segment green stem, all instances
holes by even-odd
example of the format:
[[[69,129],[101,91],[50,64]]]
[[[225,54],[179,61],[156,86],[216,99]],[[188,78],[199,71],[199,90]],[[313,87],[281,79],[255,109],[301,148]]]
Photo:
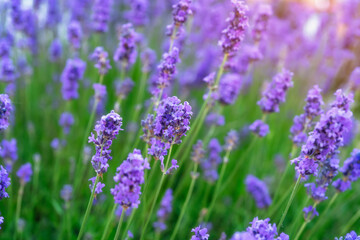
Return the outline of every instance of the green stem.
[[[349,232],[350,229],[355,223],[356,222],[360,219],[360,208],[355,214],[348,222],[343,229],[341,234],[344,235],[348,232]]]
[[[171,52],[171,51],[173,47],[177,32],[178,26],[175,26],[172,33],[170,40],[169,52]]]
[[[125,214],[124,213],[126,210],[124,207],[123,210],[122,210],[119,222],[117,226],[116,234],[115,235],[114,240],[117,240],[119,238],[121,227],[123,220]]]
[[[187,194],[185,202],[183,206],[180,214],[178,219],[177,220],[174,231],[173,232],[170,239],[171,240],[175,239],[177,233],[179,229],[181,222],[183,218],[192,194],[193,192],[193,191],[197,177],[197,176],[194,175],[197,173],[198,163],[195,163],[194,166],[192,180]]]
[[[125,238],[129,228],[130,228],[132,222],[134,218],[135,214],[137,210],[137,209],[133,209],[129,219],[128,218],[128,223],[126,225],[122,238],[123,239]]]
[[[108,234],[109,232],[109,228],[111,223],[113,219],[114,214],[117,206],[117,204],[114,204],[114,205],[109,215],[108,214],[108,218],[105,229],[102,236],[101,240],[103,240],[107,239]]]
[[[70,207],[68,206],[67,205],[66,212],[66,220],[68,239],[70,240],[71,238],[71,221],[70,210],[69,212]],[[65,203],[68,205],[69,205],[69,202]]]
[[[306,226],[309,221],[305,221],[301,226],[301,227],[298,232],[294,240],[298,240],[304,230]]]
[[[23,194],[24,190],[25,182],[21,181],[20,186],[18,193],[17,202],[16,213],[15,222],[16,230],[14,234],[14,238],[15,240],[18,232],[18,222],[20,217],[21,209]]]
[[[95,197],[95,192],[96,186],[99,181],[99,175],[97,175],[93,186],[91,194],[87,207],[81,227],[78,235],[77,240],[80,240],[84,232],[86,223],[89,216],[90,212],[93,202],[93,201]]]

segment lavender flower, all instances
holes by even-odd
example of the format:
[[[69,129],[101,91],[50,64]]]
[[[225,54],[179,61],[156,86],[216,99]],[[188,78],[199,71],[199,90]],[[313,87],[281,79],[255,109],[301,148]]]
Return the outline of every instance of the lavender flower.
[[[0,228],[1,230],[1,225],[2,225],[4,221],[4,217],[0,216]]]
[[[192,229],[191,232],[195,233],[194,234],[191,238],[191,240],[208,240],[209,238],[209,234],[206,232],[208,232],[207,228],[201,228],[201,226],[199,226],[197,227]]]
[[[94,85],[93,83],[93,88],[95,92],[94,97],[97,102],[102,102],[104,101],[107,94],[106,86],[101,84],[95,83]]]
[[[348,233],[343,237],[343,236],[339,238],[335,238],[335,240],[360,240],[360,235],[358,236],[355,231],[350,231],[352,232]]]
[[[17,161],[18,157],[17,152],[17,143],[16,139],[12,139],[9,141],[4,139],[1,144],[0,155],[3,158],[5,162],[5,167],[8,172],[11,172],[14,162]]]
[[[225,120],[224,116],[216,113],[209,113],[205,119],[205,123],[208,125],[212,125],[223,126],[225,124]]]
[[[360,85],[360,67],[356,67],[352,72],[349,78],[349,82],[350,82],[352,86],[351,86],[353,90],[359,89]]]
[[[257,218],[259,217],[255,217],[252,222],[249,223],[252,225],[247,228],[247,232],[251,234],[254,239],[264,239],[285,240],[289,240],[289,236],[283,233],[280,234],[279,237],[275,237],[278,235],[277,230],[276,224],[270,224],[270,219],[268,218],[264,220],[261,220]]]
[[[50,28],[52,28],[56,27],[57,24],[61,22],[61,16],[60,9],[59,5],[58,0],[48,0],[46,22],[46,26]]]
[[[83,78],[86,66],[86,63],[79,59],[75,58],[76,59],[68,59],[66,63],[66,65],[63,71],[61,76],[62,88],[62,95],[64,99],[64,100],[68,100],[77,99],[79,95],[78,96],[78,91],[79,85],[78,81]]]
[[[126,12],[124,14],[126,18],[129,22],[131,22],[136,26],[142,26],[148,23],[148,19],[149,1],[147,0],[129,0],[127,1],[130,6],[130,9]]]
[[[120,39],[118,47],[115,52],[113,58],[115,62],[120,62],[124,68],[125,68],[131,65],[135,62],[136,54],[136,34],[131,23],[127,23],[122,26]]]
[[[237,132],[234,130],[230,130],[225,138],[225,143],[224,150],[227,151],[232,151],[237,145],[239,141],[239,137]]]
[[[93,53],[91,54],[90,59],[95,62],[95,65],[93,66],[99,70],[99,74],[101,75],[105,75],[108,71],[110,68],[111,70],[110,62],[108,58],[108,53],[102,48],[104,47],[96,47]]]
[[[358,149],[354,149],[351,154],[351,157],[345,160],[343,167],[339,170],[342,174],[342,178],[337,180],[333,182],[333,186],[340,192],[343,192],[351,188],[351,183],[356,181],[356,180],[360,178],[360,150]]]
[[[277,112],[279,111],[279,104],[285,102],[286,97],[286,93],[289,88],[293,86],[292,78],[293,74],[293,73],[285,69],[283,71],[274,76],[272,81],[265,91],[264,90],[262,98],[258,103],[264,113],[268,113]]]
[[[61,59],[62,55],[62,47],[61,43],[59,39],[54,39],[51,44],[48,50],[48,52],[49,58],[51,62],[55,62]]]
[[[159,210],[157,212],[158,221],[156,221],[153,225],[157,232],[161,232],[166,230],[167,228],[166,223],[165,223],[169,217],[170,213],[171,215],[172,209],[173,193],[172,189],[167,189],[162,200],[161,201]]]
[[[261,120],[257,120],[249,126],[249,129],[254,133],[260,137],[265,137],[269,132],[269,126]]]
[[[71,185],[67,184],[65,185],[64,185],[60,192],[60,195],[62,199],[66,202],[68,202],[72,199],[73,191],[73,187]]]
[[[72,21],[68,26],[68,40],[72,47],[76,50],[78,50],[81,46],[82,34],[83,36],[81,25],[78,21]]]
[[[5,58],[1,60],[0,73],[0,80],[6,82],[13,82],[17,79],[18,75],[18,73],[17,73],[14,65],[12,60],[9,58]]]
[[[59,121],[59,125],[63,128],[64,133],[67,135],[69,132],[71,127],[74,123],[74,118],[72,114],[68,112],[63,112],[60,117]]]
[[[16,174],[20,179],[20,180],[23,184],[29,182],[31,177],[33,173],[31,164],[29,163],[25,163],[27,164],[22,165],[19,169]]]
[[[204,143],[200,140],[198,140],[196,144],[193,146],[193,150],[191,156],[191,161],[192,159],[195,163],[199,163],[202,162],[205,156],[205,152],[203,144]]]
[[[8,128],[9,124],[9,119],[11,112],[12,114],[13,109],[11,101],[8,95],[6,94],[0,94],[0,130],[4,130]]]
[[[95,0],[93,8],[93,29],[97,32],[103,33],[108,31],[108,23],[110,20],[110,15],[112,7],[113,1],[114,0]]]
[[[116,95],[121,99],[125,99],[132,90],[135,84],[130,78],[125,78],[122,82],[118,81],[114,82],[116,83]]]
[[[0,59],[10,58],[11,46],[9,42],[6,38],[2,38],[1,40],[0,38]]]
[[[265,183],[254,176],[252,175],[248,175],[246,179],[246,181],[247,191],[252,195],[256,202],[257,207],[260,208],[264,208],[269,207],[272,201],[267,187]]]
[[[8,198],[9,196],[7,192],[6,193],[6,188],[8,188],[9,187],[11,183],[11,178],[10,180],[9,175],[5,168],[1,165],[0,166],[0,200],[4,198]]]
[[[244,1],[238,0],[230,0],[234,6],[234,10],[227,20],[228,26],[222,31],[222,35],[219,44],[222,48],[225,54],[232,54],[238,50],[241,42],[244,40],[245,32],[248,26],[248,16],[247,18],[248,7]]]
[[[149,73],[152,69],[154,65],[157,58],[156,53],[155,51],[149,48],[148,48],[143,51],[142,51],[141,55],[142,65],[142,71],[145,73]]]
[[[316,209],[316,208],[310,205],[310,206],[304,208],[303,211],[305,220],[308,221],[312,220],[315,216],[319,216],[319,214]]]
[[[225,75],[224,75],[222,79],[220,80],[218,94],[219,92],[219,101],[223,104],[227,105],[234,104],[239,94],[242,85],[241,83],[241,79],[240,75],[230,73]]]
[[[111,111],[108,115],[102,116],[100,120],[96,124],[94,130],[96,133],[96,137],[92,132],[89,138],[89,143],[91,142],[95,144],[96,153],[92,158],[91,162],[96,173],[100,175],[107,171],[108,166],[108,161],[112,159],[110,155],[111,152],[110,147],[113,141],[116,137],[120,130],[121,132],[122,118],[118,114],[113,111]]]
[[[175,26],[179,27],[183,25],[186,21],[188,16],[192,14],[192,11],[190,7],[191,3],[191,0],[179,0],[179,2],[178,3],[173,5],[173,18]]]
[[[229,239],[232,240],[256,240],[250,233],[246,232],[235,232],[231,238]]]
[[[113,179],[117,183],[114,188],[111,189],[111,193],[114,197],[115,203],[121,205],[123,209],[132,208],[137,208],[140,203],[141,185],[140,185],[144,183],[144,170],[150,168],[147,160],[142,157],[140,150],[134,149],[133,153],[130,153],[125,161],[117,168],[117,172]]]
[[[273,12],[271,6],[267,4],[260,4],[258,8],[256,13],[254,27],[253,25],[252,32],[252,36],[255,42],[260,42],[263,37],[263,36],[267,29],[269,18],[272,16]]]
[[[103,192],[102,191],[102,190],[105,186],[105,184],[100,182],[99,181],[96,185],[95,190],[94,188],[95,195],[97,195]],[[91,181],[91,185],[90,183],[89,187],[91,191],[93,190],[96,179],[96,177],[93,177],[88,180]]]
[[[204,178],[211,183],[216,181],[218,178],[218,174],[217,170],[218,166],[222,161],[220,154],[222,150],[222,148],[219,142],[216,138],[212,138],[214,139],[211,139],[208,145],[208,157],[202,161],[201,165],[204,172]]]

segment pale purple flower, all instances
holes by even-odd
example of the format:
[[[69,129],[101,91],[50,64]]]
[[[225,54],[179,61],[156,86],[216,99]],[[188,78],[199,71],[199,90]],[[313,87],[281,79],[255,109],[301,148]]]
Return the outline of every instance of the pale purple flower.
[[[4,217],[0,216],[0,228],[1,230],[1,225],[2,225],[4,221]]]
[[[192,11],[190,6],[191,4],[191,0],[180,0],[175,4],[173,6],[173,16],[174,24],[178,27],[182,26],[186,21],[188,16],[192,14]]]
[[[263,37],[264,34],[267,30],[268,23],[269,19],[273,14],[273,12],[271,6],[271,5],[266,4],[263,4],[259,5],[256,11],[255,17],[255,21],[253,26],[252,27],[252,36],[255,42],[260,42]]]
[[[341,166],[340,171],[342,174],[342,178],[338,179],[337,180],[333,182],[333,186],[340,192],[343,192],[351,188],[351,183],[354,182],[360,178],[360,150],[358,149],[354,149],[351,154],[351,157],[345,160],[342,167]]]
[[[71,185],[67,184],[65,185],[64,185],[60,192],[60,195],[62,199],[66,202],[68,202],[72,199],[73,191],[73,187]]]
[[[222,159],[220,153],[222,152],[222,148],[219,142],[216,138],[214,138],[210,140],[210,141],[207,148],[208,148],[208,155],[206,159],[205,157],[201,163],[202,170],[203,169],[205,181],[206,180],[210,182],[215,182],[218,178],[218,173],[217,168],[218,170],[218,166],[222,161]]]
[[[103,33],[108,31],[108,24],[110,20],[110,14],[112,9],[113,1],[114,0],[95,0],[93,7],[93,20],[92,25],[93,29],[97,32]]]
[[[17,151],[17,143],[16,139],[12,139],[9,141],[4,139],[1,143],[0,153],[1,159],[2,157],[5,163],[5,167],[8,172],[11,172],[12,170],[13,165],[18,158]]]
[[[149,0],[127,0],[127,1],[129,5],[130,9],[124,13],[125,17],[127,21],[131,22],[136,26],[142,26],[148,23],[150,5],[149,7]]]
[[[348,233],[344,236],[338,237],[340,238],[335,238],[335,240],[360,240],[360,235],[357,235],[355,231],[350,231],[352,232]]]
[[[110,62],[108,58],[108,54],[104,49],[103,47],[96,47],[94,51],[90,56],[90,59],[96,64],[93,66],[99,70],[99,74],[101,75],[105,75],[111,67]]]
[[[246,183],[247,191],[252,195],[256,202],[257,207],[260,208],[265,208],[269,206],[270,206],[272,201],[267,187],[265,183],[254,176],[252,175],[248,175],[246,179]]]
[[[50,61],[55,62],[60,60],[62,56],[62,46],[60,40],[56,38],[56,39],[53,40],[48,50],[48,54]]]
[[[319,214],[316,209],[317,208],[315,208],[311,205],[307,207],[306,207],[303,209],[304,217],[306,221],[312,220],[315,216],[319,216]]]
[[[17,71],[16,70],[15,66],[10,58],[5,58],[1,60],[0,64],[0,80],[8,83],[13,82],[17,79],[19,75]]]
[[[252,222],[249,223],[252,225],[247,228],[247,232],[251,234],[253,238],[261,240],[289,240],[289,236],[284,233],[282,233],[278,236],[276,224],[272,224],[270,223],[270,219],[268,218],[264,220],[258,219],[258,217],[255,217]]]
[[[69,112],[63,112],[60,117],[59,121],[59,125],[63,128],[64,133],[67,135],[70,131],[70,129],[74,123],[74,119],[73,115]]]
[[[207,228],[203,228],[200,226],[197,227],[192,229],[191,232],[194,233],[192,237],[191,236],[191,240],[208,240],[210,235],[209,236]]]
[[[260,137],[265,137],[269,132],[269,126],[261,120],[257,120],[249,126],[249,129],[254,133]]]
[[[237,74],[229,73],[230,74],[225,74],[220,80],[218,92],[219,98],[220,103],[227,105],[229,105],[234,104],[237,99],[238,96],[242,85],[241,76]]]
[[[47,9],[46,22],[46,26],[50,28],[56,28],[56,25],[60,23],[61,21],[61,16],[62,16],[58,0],[48,0]]]
[[[125,68],[130,66],[131,65],[135,62],[136,54],[136,34],[131,23],[127,23],[127,24],[122,25],[121,31],[121,35],[119,39],[119,43],[118,47],[115,52],[113,58],[115,62],[120,62]]]
[[[191,154],[191,160],[195,162],[195,163],[199,163],[203,161],[206,153],[204,148],[203,143],[201,140],[198,140],[196,144],[193,146],[193,150]]]
[[[94,188],[95,195],[97,195],[103,192],[102,191],[102,190],[105,186],[105,184],[100,182],[101,181],[97,182],[95,189]],[[96,179],[96,177],[93,177],[88,180],[91,181],[91,185],[90,183],[89,187],[92,192]]]
[[[116,94],[119,98],[124,99],[127,97],[132,90],[135,84],[134,81],[129,78],[125,78],[124,80],[120,82],[120,80],[115,82],[116,86],[115,85],[116,90]]]
[[[33,173],[31,164],[29,163],[25,163],[27,164],[22,165],[16,173],[22,183],[26,183],[29,182],[31,177]]]
[[[172,189],[167,189],[161,201],[159,209],[157,212],[157,215],[158,221],[156,221],[153,225],[157,232],[161,232],[166,230],[167,228],[167,226],[165,222],[167,221],[172,211],[173,193]]]
[[[208,125],[224,126],[223,125],[225,124],[225,120],[224,116],[213,112],[211,113],[209,113],[205,119],[205,123]]]
[[[246,232],[235,232],[231,238],[229,239],[232,240],[256,240],[255,237],[253,237],[250,233]]]
[[[4,198],[8,198],[9,196],[7,192],[6,193],[6,188],[8,188],[10,186],[11,182],[11,180],[8,173],[5,168],[1,165],[0,166],[0,200]]]
[[[79,84],[79,80],[83,78],[86,66],[86,63],[84,62],[80,59],[74,58],[76,59],[68,59],[66,63],[66,65],[63,71],[61,76],[62,88],[62,95],[64,99],[64,100],[68,100],[77,99],[79,96],[78,92]]]
[[[143,51],[142,51],[141,55],[142,65],[142,71],[145,73],[149,73],[153,68],[155,64],[155,62],[157,58],[156,52],[153,50],[149,48],[148,48]]]
[[[95,91],[94,97],[97,102],[103,102],[105,100],[107,93],[106,86],[98,83],[94,83],[93,85],[94,93]]]
[[[8,95],[6,94],[0,94],[0,130],[4,130],[8,128],[10,115],[12,113],[13,109],[11,101]]]
[[[80,22],[76,21],[71,21],[69,25],[68,26],[67,32],[68,36],[68,40],[72,47],[77,50],[81,47],[81,42],[83,33],[82,32],[82,28]]]

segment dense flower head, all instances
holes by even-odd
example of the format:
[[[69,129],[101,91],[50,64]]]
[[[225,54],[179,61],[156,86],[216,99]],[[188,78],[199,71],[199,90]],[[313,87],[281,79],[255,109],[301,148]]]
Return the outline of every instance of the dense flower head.
[[[76,58],[74,59],[68,59],[66,63],[66,65],[63,71],[61,76],[62,88],[62,95],[65,100],[69,100],[76,99],[79,97],[78,91],[79,85],[79,80],[82,79],[86,68],[86,63],[81,60],[81,59]]]
[[[4,130],[8,128],[10,115],[12,113],[13,109],[11,101],[8,95],[6,94],[0,94],[0,130]]]
[[[351,154],[351,157],[345,160],[342,167],[341,166],[340,171],[342,174],[342,178],[338,179],[334,181],[333,185],[339,192],[343,192],[351,188],[351,183],[356,181],[356,180],[360,178],[360,150],[358,149],[354,149]]]
[[[181,26],[186,22],[188,15],[192,14],[192,11],[190,6],[192,1],[190,0],[179,0],[179,2],[173,5],[173,16],[174,24],[179,27],[180,26]]]
[[[269,132],[269,126],[261,120],[257,120],[249,126],[249,129],[254,133],[260,137],[265,137]]]
[[[225,142],[224,149],[226,151],[232,151],[237,146],[239,141],[239,137],[237,131],[233,130],[230,130],[225,138]]]
[[[344,236],[338,237],[340,238],[335,238],[335,240],[360,240],[360,235],[357,235],[355,231],[350,231],[352,232],[348,233]]]
[[[104,49],[103,47],[99,46],[100,47],[96,47],[94,51],[90,56],[90,59],[96,64],[93,66],[99,70],[99,74],[101,75],[105,75],[108,71],[110,68],[111,70],[110,62],[108,58],[108,54]]]
[[[159,209],[157,212],[158,221],[153,224],[155,225],[153,225],[157,232],[161,232],[166,230],[167,227],[165,222],[166,222],[168,218],[172,211],[173,193],[172,189],[167,189],[161,201]]]
[[[267,86],[266,90],[262,93],[262,98],[258,103],[264,113],[267,113],[278,112],[280,103],[281,103],[285,102],[286,98],[286,94],[288,89],[293,86],[293,80],[292,82],[293,73],[283,68],[282,72],[281,72],[274,76],[271,83]]]
[[[1,60],[0,65],[1,63],[0,70],[0,80],[6,82],[13,82],[17,79],[19,75],[13,62],[10,58],[5,58]]]
[[[218,91],[219,99],[220,103],[227,105],[230,105],[235,103],[239,94],[242,84],[240,75],[230,73],[225,75],[221,78],[219,85],[219,89]]]
[[[132,90],[135,84],[133,80],[129,78],[125,78],[122,82],[118,81],[116,83],[116,94],[119,98],[123,99],[127,97],[128,95]]]
[[[268,218],[264,220],[258,219],[258,217],[255,217],[250,223],[251,225],[247,228],[247,232],[251,234],[254,239],[261,240],[265,239],[268,240],[289,240],[289,238],[287,234],[281,233],[277,238],[277,234],[278,236],[276,224],[272,224],[270,223],[270,219]]]
[[[93,28],[96,32],[107,32],[108,28],[108,23],[110,20],[110,15],[112,7],[113,1],[114,0],[96,0],[94,1],[93,10],[93,20],[92,24]]]
[[[8,198],[9,196],[7,192],[6,193],[6,188],[8,188],[10,186],[11,182],[11,180],[7,171],[1,164],[0,166],[0,200],[4,198]]]
[[[191,154],[191,158],[194,162],[199,163],[204,159],[206,153],[204,148],[203,143],[201,140],[198,140],[196,144],[193,146],[193,150]]]
[[[80,22],[76,21],[71,21],[69,25],[68,26],[67,32],[68,36],[68,40],[72,47],[77,50],[78,49],[81,47],[81,43],[83,32],[82,33],[82,28]]]
[[[73,191],[73,187],[71,185],[67,184],[65,185],[64,185],[60,192],[60,195],[63,200],[67,202],[68,202],[72,199]]]
[[[62,45],[59,39],[57,39],[57,38],[53,40],[48,50],[48,54],[50,61],[55,62],[61,59],[62,55]]]
[[[141,186],[140,185],[144,183],[144,170],[150,168],[147,160],[142,157],[140,150],[134,148],[134,151],[128,155],[127,159],[117,168],[117,171],[114,177],[114,180],[116,184],[114,188],[111,189],[111,193],[114,197],[115,203],[120,205],[124,208],[137,208],[140,203]]]
[[[91,142],[95,144],[96,152],[92,158],[91,162],[95,171],[99,174],[106,172],[108,167],[108,160],[112,159],[110,155],[111,152],[110,147],[113,141],[121,130],[122,123],[122,119],[119,114],[118,114],[113,111],[112,110],[109,114],[102,116],[100,120],[96,124],[94,130],[96,133],[96,137],[92,132],[89,138],[89,143]]]
[[[255,42],[260,42],[263,37],[263,35],[267,30],[268,23],[269,19],[273,14],[273,12],[271,6],[267,4],[263,4],[259,5],[256,13],[255,20],[254,24],[252,28],[252,36]]]
[[[22,165],[19,169],[16,174],[20,178],[21,182],[25,183],[29,182],[31,177],[33,173],[31,164],[29,163],[25,163],[27,164]]]
[[[98,181],[96,185],[94,190],[94,194],[97,195],[103,192],[102,191],[102,190],[105,186],[105,184],[99,181]],[[91,182],[89,185],[90,190],[93,191],[94,186],[96,179],[96,177],[93,177],[88,180]]]
[[[113,58],[115,62],[119,62],[126,67],[127,67],[131,65],[135,62],[136,54],[136,34],[131,23],[128,23],[121,26],[121,35],[119,39],[119,44],[114,54]]]
[[[222,48],[224,53],[229,54],[236,52],[239,48],[241,42],[243,41],[248,24],[248,19],[247,15],[248,11],[248,7],[244,1],[238,0],[231,0],[234,7],[234,11],[231,14],[227,19],[228,26],[222,31],[222,35],[219,44]]]
[[[17,161],[18,157],[17,150],[17,143],[16,139],[12,139],[9,141],[4,139],[1,143],[0,154],[1,158],[3,158],[5,162],[5,167],[8,172],[10,172],[12,171],[12,167],[15,161]]]
[[[208,234],[208,230],[207,228],[203,228],[200,226],[197,227],[192,229],[191,232],[195,234],[191,237],[191,240],[208,240],[210,235]]]
[[[207,148],[208,156],[201,162],[201,166],[203,170],[205,179],[210,182],[215,182],[218,178],[218,171],[217,169],[222,160],[220,153],[222,152],[222,147],[219,142],[216,138],[214,138],[210,140],[210,141]]]
[[[254,176],[252,175],[248,175],[246,179],[246,183],[247,191],[252,195],[256,202],[257,207],[260,208],[265,208],[269,206],[271,206],[270,205],[272,201],[267,187],[265,183]]]
[[[305,220],[308,221],[312,219],[316,216],[319,216],[319,214],[316,209],[316,208],[311,205],[309,206],[304,208],[303,211]]]
[[[74,123],[74,119],[73,115],[69,112],[63,112],[60,117],[59,121],[59,125],[63,128],[64,133],[67,134],[69,133],[70,129]]]

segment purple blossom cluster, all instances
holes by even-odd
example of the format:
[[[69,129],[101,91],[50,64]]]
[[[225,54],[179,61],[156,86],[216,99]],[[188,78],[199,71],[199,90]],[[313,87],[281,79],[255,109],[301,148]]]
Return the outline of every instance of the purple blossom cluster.
[[[105,99],[107,94],[106,86],[98,83],[94,83],[96,84],[93,84],[94,94],[95,102],[96,100],[99,104],[100,103],[104,102]]]
[[[108,58],[108,54],[104,49],[103,47],[99,46],[100,47],[96,47],[94,51],[90,56],[90,59],[96,64],[93,66],[99,70],[99,74],[101,75],[105,75],[111,67],[110,62]]]
[[[72,21],[68,26],[68,40],[72,47],[73,48],[76,50],[80,49],[83,35],[82,28],[80,22],[76,21]]]
[[[248,233],[251,237],[245,239],[254,239],[258,240],[262,239],[271,240],[289,240],[289,236],[282,232],[279,236],[278,234],[276,224],[272,224],[270,223],[270,219],[268,218],[264,220],[258,219],[258,217],[255,217],[250,223],[251,225],[247,228],[246,233]]]
[[[224,116],[213,112],[214,113],[209,113],[205,119],[205,123],[208,125],[224,126],[223,125],[225,124],[225,120]]]
[[[338,237],[340,238],[335,238],[335,240],[360,240],[360,235],[357,235],[355,231],[350,231],[352,232],[348,233],[344,236]]]
[[[153,225],[157,232],[161,232],[166,230],[167,228],[167,226],[165,222],[167,221],[172,211],[173,193],[172,189],[167,189],[165,192],[164,196],[161,201],[160,204],[159,210],[157,212],[158,221],[154,222],[154,224]]]
[[[71,185],[67,184],[65,185],[64,185],[60,192],[60,195],[62,199],[66,202],[68,202],[72,199],[73,193],[73,187]]]
[[[49,47],[48,52],[49,60],[52,62],[56,62],[60,60],[62,56],[62,45],[59,39],[55,38],[57,39],[54,39]]]
[[[351,184],[360,178],[360,150],[358,149],[354,149],[351,154],[351,157],[345,160],[342,167],[341,166],[340,171],[342,174],[342,178],[337,179],[333,182],[333,186],[340,192],[343,192],[351,188]]]
[[[15,162],[18,158],[17,149],[17,143],[16,139],[12,139],[9,141],[4,139],[1,143],[0,154],[1,158],[3,159],[5,163],[5,167],[8,172],[12,172],[12,169]]]
[[[240,92],[242,84],[241,80],[241,76],[237,74],[230,73],[225,75],[224,75],[220,81],[219,85],[218,94],[219,99],[220,103],[224,104],[225,105],[230,105],[235,103]]]
[[[270,206],[272,201],[267,187],[265,183],[254,176],[252,175],[248,175],[245,182],[247,190],[252,196],[255,200],[258,208],[265,208]]]
[[[233,150],[238,145],[239,141],[239,136],[236,130],[230,130],[225,138],[225,141],[224,150],[229,152]]]
[[[174,25],[178,27],[182,26],[186,21],[188,16],[192,14],[191,6],[190,6],[192,1],[190,0],[179,0],[179,2],[173,5],[173,15]]]
[[[63,112],[60,117],[59,122],[59,124],[63,129],[64,134],[69,134],[71,128],[75,121],[73,115],[69,112]]]
[[[81,60],[82,59],[75,58],[73,59],[68,59],[66,63],[66,65],[62,73],[61,77],[62,87],[61,92],[62,90],[62,95],[64,100],[70,100],[77,99],[79,96],[78,91],[79,85],[79,81],[83,78],[86,67],[86,63]]]
[[[20,180],[22,184],[24,184],[30,181],[30,179],[33,173],[31,164],[29,163],[27,163],[23,165],[18,169],[17,173],[16,173]]]
[[[195,163],[199,163],[203,161],[204,158],[206,153],[204,148],[203,143],[201,140],[198,140],[196,144],[193,146],[193,150],[191,154],[191,160],[195,162]]]
[[[203,228],[200,226],[197,227],[192,229],[191,232],[193,233],[193,237],[192,235],[191,240],[208,240],[210,235],[208,234],[208,230],[207,228]]]
[[[127,159],[117,168],[117,171],[114,177],[114,180],[116,184],[115,187],[111,189],[111,193],[114,197],[114,201],[125,209],[130,208],[137,208],[140,203],[141,186],[144,182],[144,170],[150,168],[147,160],[142,157],[140,150],[134,148],[134,151],[128,155]]]
[[[206,159],[205,157],[201,163],[202,170],[203,168],[204,177],[207,181],[211,183],[215,182],[218,178],[218,166],[222,161],[221,155],[220,154],[222,151],[222,147],[219,142],[216,138],[212,138],[214,139],[211,139],[208,145],[207,150],[208,154]]]
[[[307,207],[306,206],[303,210],[304,216],[305,221],[309,221],[315,217],[315,216],[319,216],[319,214],[316,209],[316,208],[311,205]]]
[[[112,110],[109,114],[102,116],[100,120],[96,124],[94,130],[96,133],[96,137],[92,132],[89,138],[89,143],[95,143],[96,154],[92,157],[91,162],[94,169],[97,174],[101,175],[107,171],[108,166],[108,161],[112,159],[110,155],[111,152],[110,147],[113,141],[121,130],[122,123],[122,119],[119,114],[118,114],[113,111]]]
[[[6,188],[8,188],[10,186],[11,182],[11,180],[7,171],[1,164],[0,166],[0,200],[4,198],[8,198],[9,196],[7,192],[6,193]]]
[[[0,80],[5,82],[7,83],[11,83],[15,81],[18,77],[18,72],[17,74],[16,68],[13,62],[10,58],[5,58],[1,60],[0,64]]]
[[[253,25],[252,28],[252,36],[254,41],[256,42],[260,42],[262,39],[264,34],[267,30],[269,18],[273,15],[272,7],[270,5],[266,4],[263,4],[259,5],[255,16],[255,20]]]
[[[129,10],[124,13],[125,17],[128,21],[133,23],[136,26],[143,26],[148,23],[149,19],[149,1],[147,0],[128,0],[127,3],[129,6]]]
[[[117,98],[123,99],[127,97],[128,95],[132,90],[135,84],[130,78],[125,78],[122,82],[118,81],[116,83],[116,95],[119,97]]]
[[[249,126],[249,129],[254,133],[260,137],[265,137],[269,132],[269,126],[261,120],[257,120]]]
[[[113,58],[115,62],[120,62],[123,67],[126,68],[133,64],[135,62],[136,54],[136,39],[137,37],[135,32],[131,23],[128,23],[121,26],[121,32],[119,40],[119,44],[114,54]]]
[[[108,24],[110,20],[110,15],[112,7],[113,1],[114,0],[96,0],[94,1],[93,10],[93,17],[92,21],[93,25],[92,24],[93,28],[96,32],[103,33],[108,31]]]

